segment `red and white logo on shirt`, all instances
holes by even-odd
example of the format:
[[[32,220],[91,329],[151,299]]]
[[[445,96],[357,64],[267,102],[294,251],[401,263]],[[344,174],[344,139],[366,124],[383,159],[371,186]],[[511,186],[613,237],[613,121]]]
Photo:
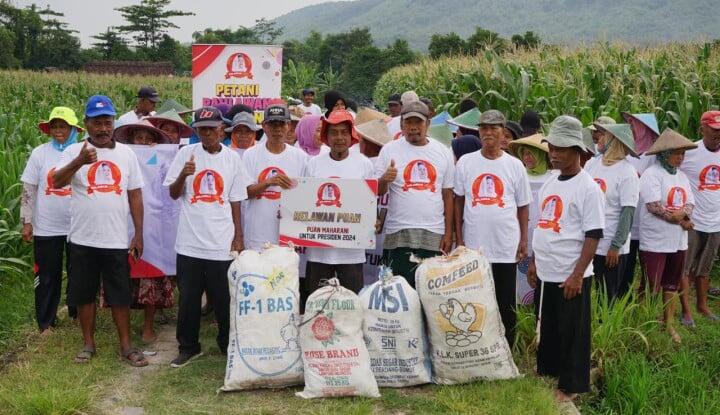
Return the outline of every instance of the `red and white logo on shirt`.
[[[102,160],[92,164],[88,170],[87,177],[89,185],[86,193],[91,194],[95,192],[106,193],[114,192],[119,195],[123,192],[120,186],[121,177],[122,177],[121,171],[117,165],[110,161]]]
[[[563,202],[559,195],[551,195],[546,197],[541,206],[541,215],[538,224],[538,228],[545,229],[549,229],[557,233],[559,233],[561,229],[559,223],[563,210]]]
[[[45,190],[45,195],[49,196],[50,195],[58,196],[63,197],[71,196],[72,190],[70,186],[62,188],[55,188],[54,183],[54,179],[53,179],[56,168],[52,167],[48,173],[47,178],[47,186]]]
[[[341,195],[340,188],[336,184],[332,183],[325,183],[320,185],[317,191],[317,197],[316,206],[337,206],[338,208],[342,206],[341,199]]]
[[[720,190],[720,166],[716,165],[708,165],[700,172],[699,177],[699,183],[698,190],[700,191],[709,190],[713,191]]]
[[[405,168],[403,173],[404,183],[402,190],[405,191],[412,189],[423,191],[424,190],[436,191],[436,186],[437,172],[433,165],[427,161],[423,160],[413,160],[408,163]]]
[[[199,201],[210,203],[218,202],[221,206],[225,202],[222,200],[222,196],[224,189],[224,181],[221,175],[216,171],[209,169],[205,169],[196,174],[193,181],[193,195],[190,202],[192,204],[196,203]]]
[[[505,206],[503,201],[504,187],[502,180],[495,175],[486,173],[479,176],[474,180],[472,187],[472,206],[474,207],[479,204],[488,206],[491,205],[496,205],[501,208]]]
[[[685,189],[678,187],[672,187],[668,192],[666,203],[666,208],[670,210],[678,210],[683,209],[685,205],[687,200],[687,195]]]
[[[603,193],[606,193],[607,189],[606,181],[600,178],[594,178],[594,181],[598,184],[601,189]]]
[[[281,174],[285,175],[285,172],[281,169],[277,167],[272,166],[262,170],[258,177],[258,184],[266,180]],[[259,199],[264,198],[272,200],[276,200],[280,198],[281,193],[278,191],[271,190],[268,188],[255,198]]]

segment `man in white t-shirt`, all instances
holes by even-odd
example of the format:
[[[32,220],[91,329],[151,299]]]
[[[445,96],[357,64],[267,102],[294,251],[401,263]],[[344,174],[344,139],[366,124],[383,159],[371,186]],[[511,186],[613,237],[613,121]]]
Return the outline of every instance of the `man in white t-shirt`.
[[[73,110],[66,107],[54,107],[47,121],[38,124],[39,129],[52,139],[48,142],[44,143],[33,149],[21,177],[23,188],[21,196],[20,218],[23,225],[21,234],[24,241],[33,244],[33,255],[35,266],[35,313],[39,331],[44,335],[50,334],[56,323],[62,289],[63,255],[67,270],[69,249],[67,238],[70,226],[70,203],[72,191],[70,187],[55,188],[53,182],[54,171],[65,149],[77,142],[78,135],[83,131],[78,125],[78,120]],[[76,307],[68,307],[68,313],[73,318],[77,317]]]
[[[355,128],[352,115],[346,110],[336,110],[331,113],[329,118],[323,120],[321,130],[321,141],[330,147],[330,152],[312,158],[308,163],[303,176],[323,178],[335,177],[347,179],[371,179],[373,174],[373,165],[364,155],[349,150],[350,146],[359,141]],[[307,248],[306,253],[307,259],[306,270],[301,292],[301,313],[304,309],[304,304],[307,297],[319,287],[321,280],[337,277],[342,286],[358,294],[363,286],[363,264],[365,260],[365,249],[313,248]],[[323,195],[323,199],[333,201],[338,196],[332,186],[326,186]]]
[[[128,124],[132,124],[145,117],[155,115],[155,110],[157,102],[159,102],[160,98],[156,89],[151,86],[144,86],[138,91],[137,102],[135,108],[119,117],[115,123],[115,128]]]
[[[538,306],[539,342],[537,354],[537,371],[539,375],[556,377],[559,383],[554,395],[558,401],[571,401],[580,393],[588,392],[590,385],[591,313],[592,261],[605,226],[604,215],[604,198],[600,188],[588,173],[581,168],[581,155],[588,150],[582,139],[582,123],[571,116],[560,116],[552,123],[549,134],[544,141],[548,142],[550,159],[554,168],[560,171],[560,175],[551,177],[540,189],[537,201],[541,215],[533,235],[532,247],[534,252],[528,271],[528,282],[536,291],[535,302]]]
[[[314,103],[315,95],[314,90],[307,88],[309,89],[303,89],[302,94],[302,104],[301,108],[305,115],[312,115],[321,116],[322,112],[321,108],[316,104]]]
[[[171,363],[171,367],[181,367],[202,354],[199,339],[202,294],[206,291],[209,302],[214,310],[218,328],[217,342],[220,352],[225,354],[228,346],[230,317],[230,301],[227,272],[232,260],[230,251],[243,251],[243,235],[241,221],[241,201],[247,198],[245,177],[240,156],[233,150],[220,144],[224,137],[222,114],[215,107],[202,107],[195,112],[193,127],[202,142],[183,147],[179,151],[169,169],[164,183],[173,199],[181,199],[181,208],[175,249],[177,253],[177,281],[180,294],[176,335],[179,345],[179,354]]]
[[[132,347],[130,341],[129,308],[131,300],[128,252],[135,258],[142,256],[143,242],[143,226],[142,175],[136,155],[129,147],[112,139],[115,111],[111,100],[107,96],[96,95],[89,98],[86,106],[84,123],[89,137],[87,141],[71,145],[63,153],[53,178],[56,188],[71,184],[72,194],[70,209],[71,218],[68,240],[71,245],[69,258],[70,270],[68,303],[78,308],[78,317],[83,335],[84,347],[74,360],[79,363],[87,363],[95,354],[94,332],[95,328],[96,300],[102,279],[106,304],[110,306],[119,337],[121,354],[126,363],[137,367],[149,364],[142,353]],[[128,216],[133,220],[134,236],[129,241]],[[107,179],[99,180],[105,170]]]
[[[403,105],[401,116],[403,137],[383,146],[375,163],[374,174],[379,180],[379,195],[389,193],[387,218],[384,225],[386,236],[383,244],[384,252],[383,264],[391,267],[396,275],[403,275],[413,287],[415,283],[414,272],[416,265],[410,261],[410,254],[423,258],[432,257],[451,250],[453,241],[453,191],[455,170],[453,156],[449,149],[436,141],[427,139],[427,130],[430,123],[427,106],[419,101],[411,101]]]
[[[700,132],[703,138],[698,144],[698,150],[687,152],[680,168],[688,178],[694,195],[695,203],[691,218],[695,228],[688,232],[688,248],[681,288],[681,300],[684,325],[694,326],[689,304],[689,282],[693,279],[696,290],[696,310],[705,317],[715,321],[720,320],[711,310],[708,305],[709,276],[720,245],[720,215],[717,210],[720,205],[720,183],[718,175],[720,171],[720,111],[708,111],[702,114]]]
[[[270,105],[265,111],[262,127],[268,138],[264,143],[260,142],[246,151],[243,155],[243,163],[247,177],[247,190],[248,198],[246,211],[244,215],[247,219],[244,224],[244,240],[246,249],[261,250],[266,242],[277,244],[279,239],[279,203],[282,189],[288,189],[294,185],[293,178],[301,176],[307,162],[307,155],[300,149],[286,144],[285,138],[290,121],[289,109],[283,105]]]
[[[483,250],[491,264],[496,296],[508,343],[513,346],[515,337],[516,316],[515,312],[517,263],[527,256],[529,204],[532,200],[530,185],[525,169],[521,161],[503,151],[502,146],[506,117],[498,110],[488,110],[481,115],[479,131],[483,145],[481,150],[463,156],[457,163],[454,189],[457,244]]]

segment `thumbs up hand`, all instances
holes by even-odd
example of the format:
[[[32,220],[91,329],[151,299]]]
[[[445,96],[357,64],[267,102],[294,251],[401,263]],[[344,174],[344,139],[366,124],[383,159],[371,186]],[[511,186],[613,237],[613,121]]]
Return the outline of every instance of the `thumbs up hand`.
[[[196,168],[194,160],[194,153],[186,163],[185,163],[183,168],[181,172],[181,175],[185,177],[191,176],[195,174]]]
[[[85,142],[77,158],[78,162],[82,165],[95,163],[97,160],[97,153],[95,148],[88,148],[88,141]]]
[[[390,165],[380,179],[382,181],[387,183],[391,183],[394,182],[397,176],[398,171],[396,167],[395,166],[395,161],[396,160],[392,159]]]

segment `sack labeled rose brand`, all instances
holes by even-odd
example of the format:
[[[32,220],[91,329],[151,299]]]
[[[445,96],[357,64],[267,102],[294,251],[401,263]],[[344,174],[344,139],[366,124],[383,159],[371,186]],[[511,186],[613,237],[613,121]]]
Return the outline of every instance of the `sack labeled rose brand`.
[[[298,268],[299,258],[292,248],[272,246],[260,253],[249,249],[240,253],[230,266],[228,274],[231,299],[230,306],[230,340],[228,348],[225,383],[221,390],[226,391],[264,387],[283,387],[302,383],[303,377],[301,354],[298,338],[299,308],[299,283]]]
[[[505,379],[517,377],[519,373],[504,335],[504,329],[498,309],[490,264],[480,252],[459,246],[449,256],[431,258],[423,261],[416,271],[416,285],[428,325],[433,371],[433,382],[441,384],[465,383],[480,379]]]
[[[364,311],[363,330],[365,340],[370,356],[372,369],[378,385],[382,387],[403,387],[428,383],[431,379],[431,371],[420,301],[417,293],[402,276],[395,276],[389,268],[381,267],[380,279],[373,284],[364,288],[359,295]]]
[[[370,359],[362,337],[362,326],[363,314],[357,294],[340,286],[338,279],[331,279],[326,286],[319,288],[307,299],[303,321],[300,327],[300,343],[304,368],[305,386],[304,390],[295,394],[303,398],[311,398],[341,396],[357,396],[380,397],[378,387],[370,367]]]

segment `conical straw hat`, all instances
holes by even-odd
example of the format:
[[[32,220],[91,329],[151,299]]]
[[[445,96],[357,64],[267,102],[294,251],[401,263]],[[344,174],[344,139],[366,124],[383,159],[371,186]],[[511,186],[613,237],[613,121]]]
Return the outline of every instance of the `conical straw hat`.
[[[373,109],[366,107],[361,107],[357,113],[355,120],[355,124],[358,126],[372,120],[381,120],[387,123],[391,120],[391,117],[383,113]]]
[[[652,155],[667,151],[678,150],[683,149],[688,150],[697,148],[697,144],[696,144],[672,129],[668,128],[667,127],[655,142],[645,154]]]

